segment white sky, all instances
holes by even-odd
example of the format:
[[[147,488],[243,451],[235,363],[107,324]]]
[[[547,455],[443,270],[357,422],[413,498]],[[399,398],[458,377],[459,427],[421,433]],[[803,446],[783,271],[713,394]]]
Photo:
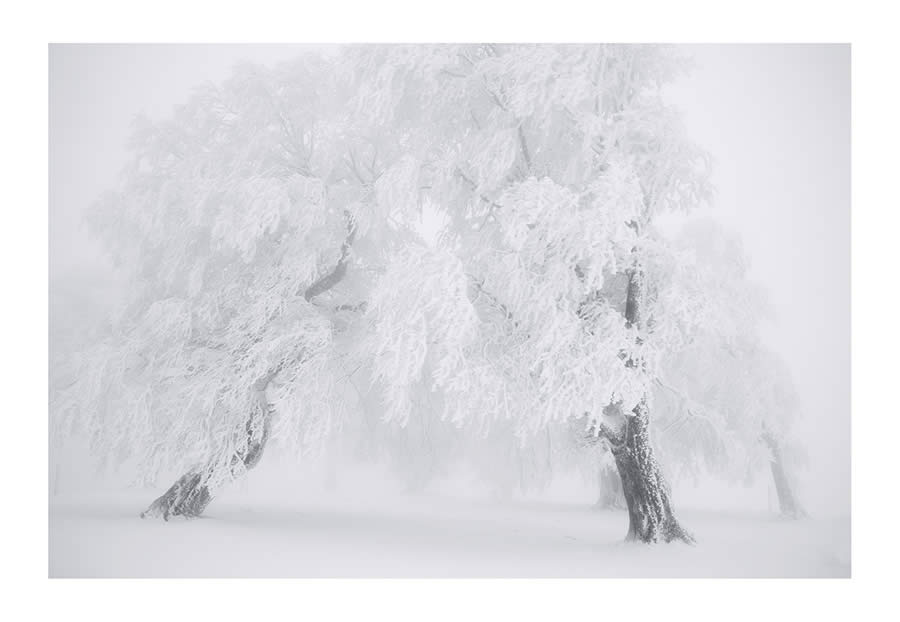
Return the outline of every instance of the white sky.
[[[801,484],[805,500],[812,511],[844,513],[849,506],[850,422],[850,252],[850,46],[826,45],[689,45],[698,67],[670,90],[671,99],[683,109],[690,134],[714,156],[717,193],[712,216],[742,234],[754,277],[766,286],[778,317],[766,330],[767,341],[789,361],[802,399],[811,462]],[[124,158],[131,119],[140,111],[156,118],[168,115],[200,82],[225,80],[236,61],[247,60],[268,64],[293,57],[303,46],[267,45],[53,45],[50,50],[50,283],[70,285],[100,270],[95,248],[78,229],[80,215],[88,204],[112,185]]]

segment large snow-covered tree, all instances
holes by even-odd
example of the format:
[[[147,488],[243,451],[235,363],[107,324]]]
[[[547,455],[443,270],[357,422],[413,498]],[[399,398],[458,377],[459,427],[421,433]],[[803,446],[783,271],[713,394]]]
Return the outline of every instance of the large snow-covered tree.
[[[656,267],[676,258],[653,226],[659,214],[690,209],[705,200],[708,192],[704,156],[686,140],[677,115],[662,101],[661,86],[678,72],[681,62],[667,49],[641,46],[481,46],[461,49],[415,70],[434,77],[438,89],[406,93],[407,80],[392,81],[400,99],[417,96],[433,140],[426,197],[445,211],[451,224],[440,245],[408,247],[396,255],[373,291],[371,343],[373,359],[389,361],[379,368],[390,417],[410,417],[409,389],[422,384],[441,394],[445,418],[478,428],[512,419],[517,435],[533,435],[550,423],[586,418],[586,427],[612,444],[629,511],[629,538],[644,541],[692,540],[674,516],[669,492],[650,443],[650,408],[660,357],[677,345],[672,335],[657,331],[658,316],[692,312],[689,303],[666,310],[655,295],[663,274]],[[391,354],[411,351],[415,356],[392,361]],[[389,63],[392,68],[402,67],[406,58]]]

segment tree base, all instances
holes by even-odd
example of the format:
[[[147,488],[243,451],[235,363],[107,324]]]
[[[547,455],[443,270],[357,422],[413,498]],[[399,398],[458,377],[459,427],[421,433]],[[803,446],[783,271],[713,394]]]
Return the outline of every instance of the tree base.
[[[781,517],[788,519],[800,519],[807,516],[796,497],[787,472],[782,454],[781,445],[776,437],[766,430],[762,437],[769,448],[771,453],[770,466],[777,494]]]
[[[695,537],[678,523],[673,517],[669,522],[660,527],[660,528],[639,533],[630,529],[625,542],[637,542],[645,544],[651,544],[661,542],[665,543],[682,542],[689,545],[695,545],[696,541]]]
[[[208,484],[210,474],[215,473],[216,464],[210,464],[205,467],[198,467],[179,478],[163,495],[158,498],[141,514],[141,518],[162,518],[167,521],[174,516],[183,516],[187,518],[195,518],[200,516],[211,501],[212,497]],[[232,477],[256,466],[261,458],[268,439],[271,411],[265,396],[265,388],[271,378],[276,372],[258,381],[254,387],[258,406],[247,420],[241,432],[246,435],[247,446],[232,456],[229,469]],[[255,433],[253,424],[261,422],[263,427],[260,434]]]
[[[620,441],[610,444],[622,485],[622,489],[629,515],[629,524],[626,541],[648,543],[681,541],[691,545],[696,543],[692,534],[682,527],[675,517],[669,488],[656,461],[649,436],[649,419],[646,403],[642,402],[626,420],[624,433]]]
[[[182,516],[186,518],[196,518],[200,516],[212,499],[208,487],[202,483],[202,477],[200,473],[190,472],[183,476],[168,490],[153,502],[145,511],[140,514],[140,518],[161,518],[166,521],[175,516]]]

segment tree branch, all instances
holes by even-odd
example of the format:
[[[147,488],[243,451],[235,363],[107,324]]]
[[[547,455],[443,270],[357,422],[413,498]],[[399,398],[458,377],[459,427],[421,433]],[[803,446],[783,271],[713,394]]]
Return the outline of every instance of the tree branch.
[[[336,285],[344,278],[349,260],[350,250],[355,238],[356,228],[352,218],[348,212],[344,212],[347,219],[347,236],[341,247],[341,255],[336,265],[328,274],[324,275],[314,282],[304,291],[303,295],[306,300],[310,301],[317,296],[331,289]]]
[[[601,440],[605,440],[609,443],[611,447],[619,447],[624,444],[624,439],[621,435],[617,435],[612,429],[602,422],[597,422],[592,431],[587,433],[584,437],[584,439],[590,447]]]
[[[530,154],[524,134],[521,122],[517,128],[517,132],[521,147],[522,152],[525,160],[526,166],[526,170],[530,172],[532,167],[532,162]]]

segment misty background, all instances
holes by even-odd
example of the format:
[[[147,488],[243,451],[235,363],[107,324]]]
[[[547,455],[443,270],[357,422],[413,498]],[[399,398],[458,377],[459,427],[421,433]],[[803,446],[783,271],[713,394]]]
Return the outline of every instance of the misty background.
[[[690,137],[714,156],[713,182],[717,190],[712,210],[698,210],[697,217],[709,215],[742,237],[754,279],[765,287],[774,313],[763,329],[766,343],[789,363],[801,398],[802,414],[796,434],[805,441],[809,465],[797,473],[799,495],[812,514],[847,515],[850,507],[850,228],[850,48],[843,45],[766,45],[686,45],[697,64],[692,73],[668,89],[670,100],[683,110]],[[299,45],[51,45],[50,50],[50,233],[50,348],[59,347],[54,337],[84,327],[115,287],[115,277],[98,246],[83,229],[80,221],[86,208],[103,192],[112,188],[127,155],[126,145],[132,120],[139,113],[155,119],[167,117],[200,83],[225,80],[237,62],[247,61],[269,65],[292,58],[310,47]],[[678,484],[676,494],[679,504],[690,502],[691,493],[708,497],[710,489],[735,498],[750,493],[711,482]],[[76,452],[65,456],[67,471],[87,468]],[[754,500],[764,499],[768,480],[760,483]]]

